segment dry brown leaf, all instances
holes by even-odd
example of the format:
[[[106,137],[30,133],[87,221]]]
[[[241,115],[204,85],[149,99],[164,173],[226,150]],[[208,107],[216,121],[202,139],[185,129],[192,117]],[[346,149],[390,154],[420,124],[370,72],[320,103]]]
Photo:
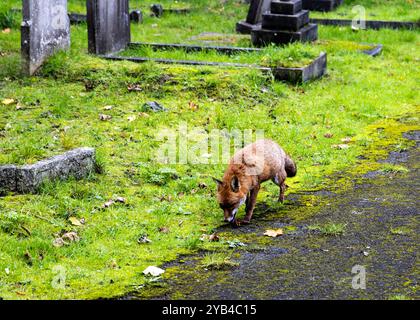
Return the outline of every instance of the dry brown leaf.
[[[189,108],[194,111],[197,111],[198,109],[198,105],[195,103],[191,101],[189,103]]]
[[[136,91],[138,92],[143,90],[142,89],[140,86],[141,85],[135,84],[131,85],[128,85],[127,88],[129,92]]]
[[[272,229],[266,230],[264,234],[266,236],[272,237],[276,237],[280,235],[283,235],[283,229],[279,228],[281,229],[274,229],[276,230]]]
[[[100,120],[103,121],[107,121],[112,119],[112,116],[103,114],[100,114],[99,117]]]
[[[159,232],[166,234],[169,233],[169,228],[167,227],[161,227],[160,229],[159,227]]]
[[[9,28],[7,28],[1,31],[3,32],[1,33],[5,34],[9,34],[11,31],[11,29]]]
[[[209,241],[212,242],[218,242],[220,240],[219,236],[215,233],[209,236]]]
[[[109,200],[102,205],[102,208],[108,208],[115,203],[114,200],[110,199],[112,200]]]
[[[141,117],[145,117],[146,118],[150,117],[150,115],[144,112],[140,112],[139,115]]]
[[[326,138],[332,138],[333,136],[333,134],[331,133],[325,133],[324,136]]]

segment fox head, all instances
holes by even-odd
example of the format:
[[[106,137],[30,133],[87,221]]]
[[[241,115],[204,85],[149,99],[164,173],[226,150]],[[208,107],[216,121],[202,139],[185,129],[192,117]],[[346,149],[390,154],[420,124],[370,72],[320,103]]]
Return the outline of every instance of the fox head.
[[[220,207],[224,212],[224,218],[225,222],[235,223],[235,218],[239,208],[246,200],[247,192],[242,191],[240,180],[237,175],[233,175],[230,177],[225,177],[223,181],[213,178],[217,185],[217,197]]]

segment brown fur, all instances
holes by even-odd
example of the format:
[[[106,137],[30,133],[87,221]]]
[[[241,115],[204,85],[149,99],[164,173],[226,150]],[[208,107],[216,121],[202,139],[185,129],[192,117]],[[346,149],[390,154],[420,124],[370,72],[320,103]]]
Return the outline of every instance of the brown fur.
[[[218,185],[218,192],[217,196],[220,206],[224,211],[225,221],[236,223],[235,217],[240,205],[246,202],[246,214],[243,223],[249,223],[252,217],[261,183],[271,180],[279,186],[280,190],[279,201],[283,202],[286,188],[285,182],[286,178],[295,176],[297,171],[296,166],[292,159],[288,156],[278,144],[270,140],[259,140],[254,143],[247,146],[235,154],[231,160],[224,174],[222,181],[215,179]]]

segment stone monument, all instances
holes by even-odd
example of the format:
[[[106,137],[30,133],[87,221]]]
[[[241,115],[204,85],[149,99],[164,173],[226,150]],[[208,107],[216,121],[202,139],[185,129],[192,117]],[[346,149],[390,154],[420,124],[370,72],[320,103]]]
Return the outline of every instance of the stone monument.
[[[57,51],[68,49],[70,45],[70,21],[67,12],[67,0],[23,0],[23,8],[22,12],[23,18],[21,28],[21,49],[23,73],[27,75],[33,75],[39,68],[47,58]]]
[[[107,54],[119,51],[125,49],[131,40],[130,27],[129,0],[87,0],[87,13],[88,35],[88,45],[89,53],[96,54]]]
[[[316,41],[318,32],[317,25],[309,23],[309,10],[302,10],[302,0],[272,0],[270,7],[270,11],[262,14],[262,21],[261,25],[252,29],[251,34],[252,43],[257,46],[266,45],[271,43],[278,44],[284,44],[297,41],[303,42]]]

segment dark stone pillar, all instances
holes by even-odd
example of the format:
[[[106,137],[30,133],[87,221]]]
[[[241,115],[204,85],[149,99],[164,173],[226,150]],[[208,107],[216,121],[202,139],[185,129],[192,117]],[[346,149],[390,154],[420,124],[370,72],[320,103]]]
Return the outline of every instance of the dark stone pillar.
[[[237,23],[236,27],[236,31],[239,33],[249,34],[251,32],[252,28],[256,27],[261,23],[262,19],[262,14],[269,10],[270,6],[271,0],[251,0],[249,9],[246,20],[241,22]]]
[[[87,13],[88,35],[88,43],[89,53],[94,54],[107,54],[119,51],[125,49],[131,40],[130,27],[129,0],[87,0]]]

